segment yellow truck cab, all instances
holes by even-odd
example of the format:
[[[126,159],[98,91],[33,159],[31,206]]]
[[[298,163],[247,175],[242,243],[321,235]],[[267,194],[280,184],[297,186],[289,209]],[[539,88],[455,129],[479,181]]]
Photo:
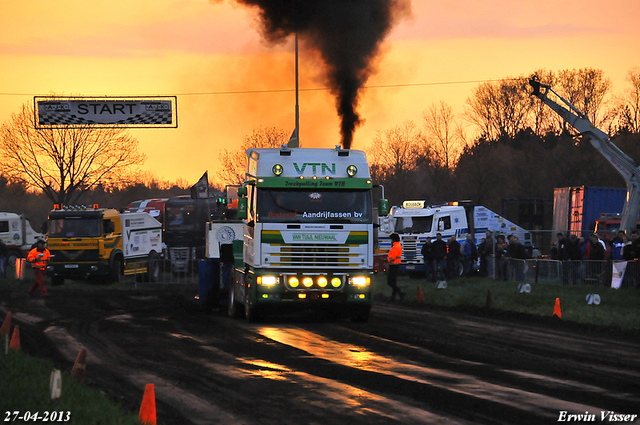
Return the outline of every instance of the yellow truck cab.
[[[67,207],[51,211],[49,215],[47,244],[53,257],[47,269],[54,285],[65,283],[63,279],[95,279],[105,281],[118,282],[121,275],[136,275],[138,280],[158,281],[160,269],[160,254],[162,250],[162,225],[149,214],[145,212],[136,212],[120,213],[114,209],[94,207]]]

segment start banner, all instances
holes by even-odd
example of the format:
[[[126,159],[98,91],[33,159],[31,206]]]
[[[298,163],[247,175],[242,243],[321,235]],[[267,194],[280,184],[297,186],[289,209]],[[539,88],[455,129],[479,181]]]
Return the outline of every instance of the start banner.
[[[171,96],[135,98],[123,97],[88,98],[80,97],[44,97],[34,96],[34,119],[36,128],[60,128],[78,126],[108,127],[113,126],[142,127],[162,127],[177,128],[177,96]]]

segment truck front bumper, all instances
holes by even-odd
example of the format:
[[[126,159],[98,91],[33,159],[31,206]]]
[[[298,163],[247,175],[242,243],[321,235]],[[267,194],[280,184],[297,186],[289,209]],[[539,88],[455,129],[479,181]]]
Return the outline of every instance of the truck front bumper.
[[[47,269],[47,274],[51,276],[58,276],[71,279],[76,278],[84,278],[105,276],[109,274],[109,268],[107,264],[98,263],[98,264],[93,263],[89,264],[85,263],[50,263]]]

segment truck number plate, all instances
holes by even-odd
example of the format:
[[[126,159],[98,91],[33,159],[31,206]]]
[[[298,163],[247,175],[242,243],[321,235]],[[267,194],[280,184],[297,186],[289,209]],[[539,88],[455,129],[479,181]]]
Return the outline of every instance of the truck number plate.
[[[79,266],[76,264],[68,264],[64,266],[66,267],[64,268],[71,269],[77,269]]]
[[[407,264],[406,269],[412,270],[415,269],[415,266],[413,265],[408,265]]]

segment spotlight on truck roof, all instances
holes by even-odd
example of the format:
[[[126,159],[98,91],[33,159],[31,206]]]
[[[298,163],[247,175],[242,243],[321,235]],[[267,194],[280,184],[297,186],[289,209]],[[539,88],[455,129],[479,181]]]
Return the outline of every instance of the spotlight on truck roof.
[[[349,165],[346,170],[347,173],[349,177],[353,177],[357,174],[358,170],[356,166],[354,165]]]

